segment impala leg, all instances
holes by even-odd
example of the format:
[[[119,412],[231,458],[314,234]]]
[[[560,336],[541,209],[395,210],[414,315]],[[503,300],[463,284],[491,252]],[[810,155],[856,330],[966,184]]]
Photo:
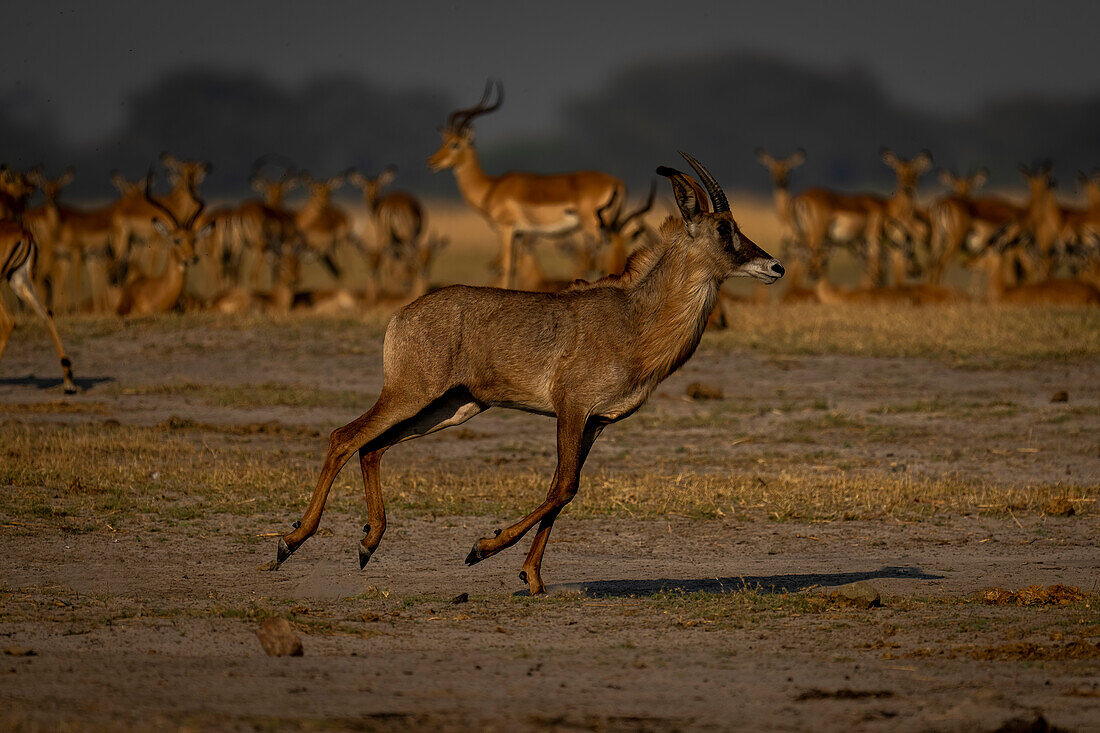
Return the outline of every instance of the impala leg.
[[[521,580],[528,583],[530,596],[537,595],[545,592],[545,587],[540,574],[543,555],[554,523],[561,509],[554,509],[541,520],[527,557],[520,573]],[[589,451],[605,425],[589,423],[586,427],[581,448],[580,462],[582,466],[587,456]],[[547,499],[551,499],[555,496],[553,487]]]
[[[41,302],[33,287],[31,276],[33,257],[11,274],[9,282],[13,290],[22,301],[29,307],[45,322],[59,359],[63,374],[63,389],[66,394],[73,394],[79,391],[72,379],[71,362],[66,354],[55,324],[51,315]]]
[[[500,531],[492,538],[482,538],[477,541],[465,560],[466,564],[472,565],[513,545],[536,524],[561,511],[575,495],[578,487],[580,469],[587,454],[586,441],[589,448],[594,436],[586,440],[587,419],[584,414],[570,414],[559,411],[557,428],[558,436],[558,466],[547,499],[535,510],[512,525]]]

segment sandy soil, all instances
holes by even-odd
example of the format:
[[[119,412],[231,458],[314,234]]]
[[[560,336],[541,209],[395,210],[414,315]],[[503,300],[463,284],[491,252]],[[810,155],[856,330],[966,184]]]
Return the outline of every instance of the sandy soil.
[[[524,553],[518,547],[469,569],[461,563],[471,543],[512,517],[395,514],[380,550],[361,573],[354,558],[364,513],[328,512],[319,533],[276,573],[265,569],[275,552],[273,537],[295,518],[281,513],[217,514],[175,523],[142,514],[93,531],[73,532],[49,516],[0,522],[0,727],[18,729],[451,729],[674,730],[678,729],[987,730],[1040,717],[1065,730],[1100,730],[1100,549],[1100,520],[1094,510],[1072,516],[943,514],[925,521],[782,522],[731,516],[714,518],[565,515],[557,524],[544,567],[550,595],[528,599],[516,575]],[[1045,364],[993,370],[958,368],[933,360],[719,353],[705,349],[668,383],[641,415],[608,430],[585,471],[728,472],[731,466],[805,463],[835,472],[848,465],[923,478],[957,474],[1020,485],[1060,479],[1086,488],[1100,483],[1100,364]],[[366,408],[379,387],[377,335],[292,337],[275,330],[135,329],[79,340],[71,351],[87,390],[62,408],[33,411],[26,406],[59,401],[47,346],[33,332],[16,337],[2,364],[0,414],[27,423],[117,422],[152,426],[174,416],[221,425],[271,420],[306,429],[300,437],[189,432],[195,441],[230,441],[261,453],[296,441],[320,462],[326,433]],[[411,466],[491,471],[514,463],[549,476],[553,469],[551,421],[502,411],[477,418],[460,437],[453,431],[394,450],[386,460]],[[288,384],[353,393],[346,406],[219,406],[195,394],[151,394],[138,388],[183,380],[207,385]],[[1076,585],[1090,600],[1063,606],[987,606],[973,599],[985,587],[1037,585]],[[268,658],[255,637],[261,618],[290,617],[306,651],[301,658]],[[830,588],[865,580],[881,594],[883,606],[865,609],[827,600]],[[740,387],[715,404],[681,397],[689,381]],[[1062,389],[1070,403],[1049,402]]]

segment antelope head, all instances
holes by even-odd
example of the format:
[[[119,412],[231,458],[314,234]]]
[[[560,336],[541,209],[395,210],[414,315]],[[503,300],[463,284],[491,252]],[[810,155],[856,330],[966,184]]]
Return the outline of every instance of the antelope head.
[[[52,179],[47,178],[39,168],[34,169],[27,174],[27,178],[44,194],[47,204],[56,204],[57,199],[61,190],[70,184],[74,176],[74,169],[70,166],[58,178]]]
[[[471,123],[474,118],[494,111],[502,105],[504,93],[502,84],[489,79],[487,83],[482,98],[475,106],[454,111],[449,117],[446,126],[439,129],[442,139],[441,147],[428,159],[428,166],[435,172],[456,166],[473,150],[474,133]],[[495,87],[497,94],[496,102],[488,103]]]
[[[767,253],[742,233],[730,210],[730,206],[724,192],[706,168],[691,156],[681,151],[680,153],[696,172],[703,186],[688,175],[674,169],[662,166],[657,169],[658,174],[669,178],[672,185],[675,199],[683,219],[684,229],[696,251],[705,254],[710,261],[712,273],[720,281],[733,277],[753,277],[769,285],[783,276],[785,270],[778,260]]]
[[[915,191],[917,182],[920,176],[932,167],[932,157],[930,151],[922,150],[915,156],[908,160],[901,158],[893,151],[884,147],[881,152],[881,158],[886,165],[893,169],[896,175],[898,190],[910,194]]]
[[[954,195],[965,197],[971,195],[984,185],[988,177],[988,170],[982,167],[970,176],[958,176],[951,170],[941,168],[938,172],[939,179],[945,186],[949,187]]]
[[[0,170],[0,191],[21,205],[33,194],[36,189],[34,178],[41,175],[40,170],[37,169],[28,174],[23,174],[4,165]]]
[[[801,147],[785,158],[777,159],[762,148],[757,148],[756,154],[758,161],[769,170],[775,188],[783,190],[789,188],[789,173],[804,163],[805,159],[805,152]]]
[[[205,208],[205,203],[200,197],[197,209],[184,222],[180,222],[171,210],[151,195],[150,191],[153,175],[151,170],[144,180],[142,188],[145,200],[160,212],[152,220],[153,227],[164,240],[169,243],[183,264],[193,264],[198,261],[196,242],[206,239],[212,232],[214,227],[213,222],[208,222],[200,229],[196,230],[196,223]]]
[[[1037,199],[1043,196],[1056,186],[1056,182],[1053,177],[1052,166],[1048,160],[1033,167],[1022,164],[1017,167],[1027,182],[1030,194],[1033,200]]]
[[[314,179],[308,172],[301,172],[296,181],[309,190],[310,199],[325,206],[330,201],[332,192],[345,184],[349,173],[346,171],[335,175],[325,180]]]
[[[183,186],[194,189],[202,182],[211,170],[211,164],[207,162],[186,160],[180,159],[168,152],[163,152],[160,157],[168,172],[169,181],[175,186]]]
[[[353,171],[349,174],[348,181],[363,191],[366,202],[373,209],[379,200],[381,189],[388,185],[394,180],[397,166],[389,165],[378,175],[374,177],[365,176],[357,171]]]

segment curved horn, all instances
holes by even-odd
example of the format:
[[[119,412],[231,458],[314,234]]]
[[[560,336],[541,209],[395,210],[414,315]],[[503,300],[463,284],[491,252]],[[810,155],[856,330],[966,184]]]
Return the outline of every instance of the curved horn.
[[[169,220],[176,228],[180,228],[180,223],[171,210],[151,195],[150,191],[152,182],[155,175],[154,171],[151,167],[142,182],[142,191],[146,201],[165,214]]]
[[[645,214],[651,209],[654,202],[657,190],[657,180],[653,179],[648,197],[645,203],[640,208],[624,217],[618,225],[618,229],[624,227],[633,220]]]
[[[706,189],[713,203],[715,213],[730,212],[730,207],[727,198],[719,185],[707,169],[692,156],[682,151],[678,151],[681,155],[694,169],[700,178]]]
[[[449,117],[447,125],[449,129],[456,131],[464,129],[468,126],[473,118],[496,110],[502,105],[504,95],[502,82],[488,79],[481,99],[475,106],[454,111]],[[491,105],[486,106],[495,85],[497,92],[497,101]]]

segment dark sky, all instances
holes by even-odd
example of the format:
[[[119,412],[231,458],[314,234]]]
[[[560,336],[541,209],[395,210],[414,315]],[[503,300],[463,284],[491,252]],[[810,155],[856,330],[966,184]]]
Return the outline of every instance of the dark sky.
[[[968,110],[992,96],[1020,92],[1055,95],[1100,89],[1100,2],[995,2],[790,0],[786,2],[583,1],[434,3],[399,0],[388,2],[181,0],[174,2],[108,0],[54,3],[39,0],[7,6],[0,34],[5,59],[0,66],[0,93],[24,83],[48,97],[61,117],[62,130],[82,142],[103,135],[122,119],[124,95],[171,69],[194,64],[258,71],[289,85],[324,72],[358,73],[385,85],[442,88],[461,100],[477,96],[487,75],[504,78],[509,96],[508,112],[492,118],[499,132],[553,130],[557,105],[572,94],[596,88],[619,67],[647,58],[753,51],[827,68],[861,66],[880,79],[893,97],[934,111]]]

